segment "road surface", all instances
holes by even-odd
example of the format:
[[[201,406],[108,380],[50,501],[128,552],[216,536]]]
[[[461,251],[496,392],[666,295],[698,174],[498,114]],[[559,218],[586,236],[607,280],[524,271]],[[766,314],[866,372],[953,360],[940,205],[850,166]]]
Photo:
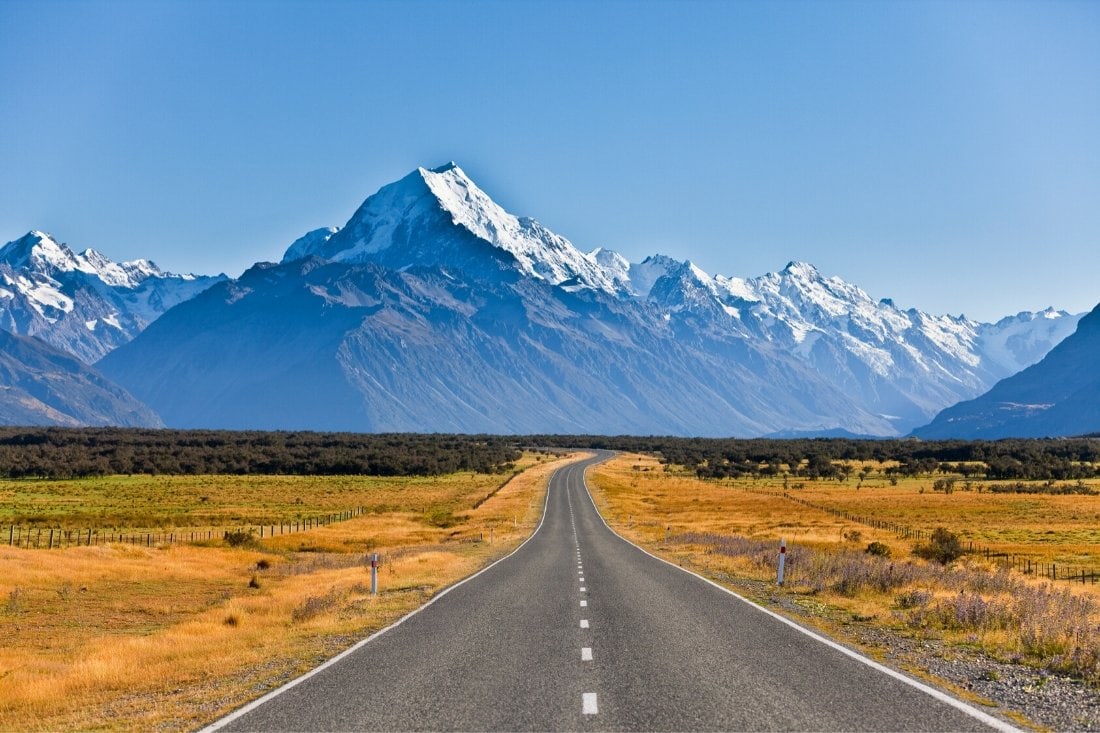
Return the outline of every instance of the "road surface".
[[[529,541],[512,554],[343,657],[211,726],[223,730],[507,730],[816,730],[845,731],[990,730],[989,723],[1010,728],[976,711],[966,711],[817,639],[701,579],[654,558],[614,534],[598,515],[584,484],[584,471],[595,459],[561,468],[551,479],[543,523]]]

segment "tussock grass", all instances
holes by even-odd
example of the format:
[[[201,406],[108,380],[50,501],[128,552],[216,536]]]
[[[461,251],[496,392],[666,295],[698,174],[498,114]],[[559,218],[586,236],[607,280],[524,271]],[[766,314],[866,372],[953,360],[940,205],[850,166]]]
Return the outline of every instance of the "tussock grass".
[[[718,483],[663,470],[655,460],[640,456],[622,456],[589,472],[589,482],[601,511],[616,529],[640,544],[716,579],[745,578],[775,586],[779,538],[789,540],[784,595],[833,632],[835,618],[886,625],[908,635],[929,635],[962,645],[979,646],[995,656],[1075,675],[1100,684],[1100,587],[1050,584],[968,555],[945,564],[914,558],[915,541],[900,540],[891,532],[853,524],[821,510],[798,505],[772,493],[758,493],[764,482],[749,479]],[[1091,496],[1043,496],[1037,501],[1050,503],[1039,520],[995,494],[973,494],[951,504],[957,498],[898,484],[896,506],[888,493],[854,497],[856,489],[835,485],[813,488],[815,503],[835,502],[854,512],[926,527],[944,525],[979,533],[1000,521],[1018,521],[1020,533],[1033,532],[1032,543],[1019,544],[1040,554],[1046,548],[1044,525],[1056,533],[1079,531],[1072,517],[1092,510],[1082,502],[1098,502]],[[1076,546],[1078,556],[1092,556],[1100,546]],[[926,514],[920,512],[920,501],[928,502]]]
[[[245,477],[240,487],[224,476],[215,480],[225,486],[223,500],[259,507],[297,497],[326,497],[343,507],[351,490],[369,512],[354,519],[302,533],[255,540],[237,547],[181,545],[153,548],[113,545],[39,551],[0,547],[0,679],[0,730],[196,728],[299,674],[421,604],[438,591],[507,552],[531,533],[540,517],[547,479],[556,465],[544,457],[525,456],[523,471],[485,501],[508,477],[465,474],[429,479],[360,480],[340,477],[283,482],[274,476],[272,497],[263,497],[262,486]],[[429,506],[448,505],[459,522],[440,529],[425,519]],[[380,553],[379,594],[371,597],[368,552]],[[203,480],[202,495],[216,496]],[[157,497],[163,496],[157,482],[151,483]]]

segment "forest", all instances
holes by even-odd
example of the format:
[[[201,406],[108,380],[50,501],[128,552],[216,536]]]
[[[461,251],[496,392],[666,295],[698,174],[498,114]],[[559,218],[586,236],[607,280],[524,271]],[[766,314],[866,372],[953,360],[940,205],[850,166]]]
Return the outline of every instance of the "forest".
[[[514,440],[495,436],[181,430],[158,430],[111,428],[6,428],[0,428],[0,476],[10,478],[81,478],[116,474],[230,474],[355,475],[395,476],[438,475],[461,471],[485,473],[507,472],[521,455]]]
[[[886,472],[904,476],[950,471],[968,477],[998,480],[1075,480],[1100,477],[1100,438],[919,441],[911,439],[736,439],[571,435],[502,436],[394,433],[382,434],[97,428],[0,428],[0,478],[75,478],[119,474],[254,474],[407,476],[444,474],[459,471],[491,473],[510,471],[524,448],[565,449],[603,449],[653,454],[664,463],[684,467],[704,478],[730,478],[745,475],[777,475],[784,471],[810,478],[844,478],[848,461],[897,463]]]
[[[842,461],[897,462],[888,472],[906,476],[950,470],[967,476],[996,480],[1076,480],[1100,477],[1100,437],[1052,439],[1010,439],[991,441],[888,439],[879,440],[834,438],[794,439],[727,439],[617,436],[529,436],[530,444],[553,447],[585,447],[655,454],[665,463],[686,467],[704,478],[732,478],[744,475],[777,475],[784,470],[809,478],[841,478],[847,469]]]

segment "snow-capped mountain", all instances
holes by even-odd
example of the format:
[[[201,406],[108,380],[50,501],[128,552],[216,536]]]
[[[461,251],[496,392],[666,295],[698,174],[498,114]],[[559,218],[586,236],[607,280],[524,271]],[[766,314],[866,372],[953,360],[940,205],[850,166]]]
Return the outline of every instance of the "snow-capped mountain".
[[[501,265],[514,267],[520,274],[561,286],[587,287],[613,292],[616,287],[597,263],[580,252],[568,241],[532,219],[513,216],[496,204],[453,162],[434,170],[420,168],[368,198],[342,229],[313,231],[293,244],[284,257],[284,262],[310,255],[341,262],[375,262],[397,270],[416,265],[438,265],[461,269],[485,267],[483,253],[490,252]]]
[[[156,410],[170,426],[189,427],[441,432],[756,435],[791,426],[804,430],[838,424],[858,434],[890,431],[890,424],[864,411],[798,361],[768,345],[722,334],[701,332],[633,299],[622,299],[599,290],[560,287],[540,278],[511,278],[418,264],[399,271],[373,263],[331,262],[311,257],[274,265],[256,265],[235,282],[222,283],[169,311],[130,343],[107,355],[97,366]]]
[[[420,168],[369,197],[343,227],[314,230],[293,243],[279,265],[262,264],[172,309],[132,342],[107,355],[98,365],[176,426],[495,432],[659,433],[744,436],[780,433],[903,434],[949,404],[977,395],[998,379],[1040,357],[1076,324],[1077,317],[1054,311],[1024,314],[990,325],[903,309],[801,262],[755,279],[713,276],[691,263],[657,255],[635,264],[606,249],[583,252],[533,220],[504,212],[453,163],[433,170]]]
[[[1100,304],[1094,310],[1079,320],[1076,331],[1052,349],[1037,363],[999,382],[986,393],[974,399],[953,405],[939,413],[931,423],[914,431],[917,436],[930,439],[995,439],[1009,437],[1045,437],[1082,435],[1100,432],[1100,372],[1095,368],[1100,356]],[[1029,337],[1019,339],[1021,325],[1038,319],[1018,317],[997,323],[996,342],[999,347],[1014,341],[1015,347],[1029,353],[1034,340]]]
[[[75,355],[86,363],[93,363],[114,348],[129,341],[167,309],[198,294],[226,276],[177,275],[161,271],[154,263],[143,259],[118,264],[91,248],[79,254],[42,232],[33,231],[0,248],[0,328],[14,333],[35,336],[57,348]]]
[[[893,422],[902,433],[946,406],[981,393],[998,380],[1031,365],[1075,329],[1079,316],[1049,309],[1040,313],[1022,313],[990,325],[960,317],[930,315],[915,309],[901,310],[890,300],[875,301],[861,289],[836,277],[825,277],[811,264],[791,262],[782,271],[748,279],[709,275],[693,265],[657,255],[625,268],[606,251],[598,255],[613,264],[629,291],[670,312],[692,312],[745,337],[763,339],[807,363],[826,380],[850,394],[861,406]]]

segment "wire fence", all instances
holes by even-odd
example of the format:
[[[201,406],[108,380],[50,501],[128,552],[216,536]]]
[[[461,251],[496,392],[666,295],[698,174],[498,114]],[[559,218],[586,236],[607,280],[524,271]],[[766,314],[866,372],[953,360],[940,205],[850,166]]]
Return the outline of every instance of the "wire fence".
[[[989,547],[978,545],[969,540],[966,552],[970,554],[983,555],[987,559],[1025,574],[1057,581],[1078,582],[1084,584],[1100,582],[1100,572],[1096,568],[1040,561],[1028,556],[996,551]],[[821,511],[845,520],[880,530],[891,531],[900,539],[911,539],[919,542],[931,540],[932,532],[901,523],[859,514],[795,497],[786,491],[743,488],[752,493],[765,494],[783,498],[806,507]]]
[[[364,506],[335,513],[271,523],[153,531],[142,531],[94,528],[70,529],[35,526],[25,527],[13,524],[9,525],[7,546],[31,549],[59,549],[68,547],[95,546],[110,544],[124,544],[151,547],[169,544],[185,544],[228,538],[232,535],[239,536],[251,535],[261,539],[308,531],[358,517],[365,513]]]

